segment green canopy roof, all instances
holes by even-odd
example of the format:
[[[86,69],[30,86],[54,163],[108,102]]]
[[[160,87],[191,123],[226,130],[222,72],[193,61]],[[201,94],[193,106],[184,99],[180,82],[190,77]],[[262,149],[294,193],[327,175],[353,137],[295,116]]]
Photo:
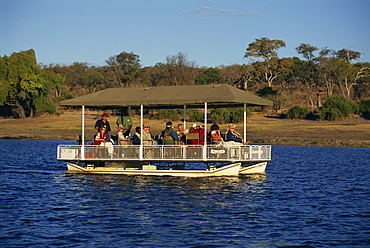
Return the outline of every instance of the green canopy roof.
[[[72,99],[61,101],[59,105],[66,106],[81,106],[99,108],[120,108],[126,106],[133,108],[139,108],[141,104],[146,108],[174,108],[181,107],[185,105],[189,108],[203,107],[205,101],[211,107],[234,107],[243,106],[245,102],[249,106],[272,106],[272,101],[267,100],[229,85],[223,84],[217,84],[215,85],[197,85],[175,86],[142,87],[120,88],[111,88],[82,96]]]

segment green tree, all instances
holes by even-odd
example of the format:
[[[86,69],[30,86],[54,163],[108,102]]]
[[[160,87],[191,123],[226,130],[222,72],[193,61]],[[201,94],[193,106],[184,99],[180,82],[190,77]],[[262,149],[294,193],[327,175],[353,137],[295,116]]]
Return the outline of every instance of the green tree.
[[[293,74],[296,80],[300,81],[306,87],[307,93],[306,95],[310,104],[312,111],[314,108],[318,108],[322,106],[321,99],[321,88],[322,84],[319,77],[319,67],[316,62],[316,58],[312,53],[317,50],[317,48],[306,44],[300,44],[302,45],[296,48],[297,52],[304,55],[302,56],[308,60],[306,61],[298,59],[300,58],[295,58],[292,68],[293,68]]]
[[[74,95],[77,96],[79,95],[97,91],[99,89],[105,88],[106,81],[109,80],[104,77],[104,73],[105,73],[108,67],[102,67],[98,68],[89,66],[87,63],[74,62],[73,64],[69,66],[57,67],[53,69],[47,68],[49,70],[60,73],[65,79],[65,84],[58,86],[59,93],[58,96],[63,92],[63,86],[67,86],[64,90],[70,91],[74,92]]]
[[[10,92],[12,87],[11,83],[15,84],[13,83],[15,82],[10,79],[9,80],[9,76],[8,72],[9,70],[8,66],[9,60],[7,56],[3,56],[5,57],[0,57],[0,106],[3,106],[8,100],[8,96]]]
[[[256,41],[249,44],[247,48],[244,56],[245,58],[252,57],[263,58],[264,62],[266,62],[271,59],[277,57],[278,57],[277,50],[281,48],[286,46],[285,42],[281,40],[271,40],[266,37],[262,37],[261,39],[256,39]]]
[[[255,62],[254,64],[258,73],[260,78],[264,80],[267,83],[268,87],[272,87],[273,81],[278,77],[279,73],[279,62],[277,50],[281,48],[286,46],[285,42],[281,40],[271,40],[265,37],[260,38],[262,39],[256,39],[256,41],[249,44],[246,50],[244,57],[247,58],[252,57],[261,58],[264,60],[261,62]]]
[[[321,86],[325,89],[327,97],[332,97],[336,84],[336,79],[338,63],[338,59],[333,56],[334,52],[327,49],[324,49],[320,51],[320,56],[316,59],[317,71],[318,83],[319,87]]]
[[[110,73],[111,79],[116,87],[131,86],[134,82],[138,74],[138,72],[141,67],[140,63],[139,56],[133,53],[123,52],[115,56],[110,57],[106,62],[110,67]]]
[[[15,116],[22,118],[26,117],[26,111],[30,117],[37,109],[35,103],[41,98],[46,99],[50,91],[55,88],[60,78],[53,74],[40,68],[36,61],[35,51],[31,49],[27,51],[22,51],[18,53],[13,53],[10,57],[5,56],[1,58],[1,73],[0,78],[1,82],[0,99],[0,104],[12,106]]]
[[[354,88],[354,93],[353,95],[354,99],[370,99],[370,75],[369,73],[358,79],[357,84],[354,85],[353,90]],[[370,63],[368,62],[364,63],[361,63],[361,67],[364,68],[370,68]]]
[[[317,59],[319,68],[319,74],[322,84],[326,89],[329,97],[332,96],[334,88],[338,87],[343,95],[348,99],[352,99],[353,87],[359,83],[362,80],[360,79],[369,77],[370,73],[370,67],[365,64],[367,63],[351,63],[350,60],[358,58],[359,54],[358,52],[343,49],[337,52],[333,50],[325,49],[320,50],[320,55]]]
[[[265,87],[259,90],[255,93],[259,96],[270,100],[273,101],[273,109],[276,113],[281,108],[284,102],[282,95],[277,91],[279,90],[273,90],[272,87]]]
[[[272,87],[263,87],[265,88],[259,89],[256,93],[257,95],[263,98],[268,98],[266,97],[277,95],[278,93],[278,91],[277,90],[273,90]]]
[[[316,57],[313,53],[318,50],[318,48],[307,44],[302,43],[301,45],[296,48],[296,49],[299,55],[300,54],[306,59],[310,62],[313,62]]]
[[[156,63],[155,66],[142,68],[139,73],[139,76],[141,80],[142,84],[146,85],[147,86],[153,86],[170,85],[170,80],[169,78],[167,69],[165,64],[161,63]]]
[[[213,67],[209,68],[208,68],[200,72],[195,78],[195,84],[202,85],[210,84],[215,83],[219,83],[221,78],[221,70],[217,68],[211,68]]]
[[[361,53],[356,51],[354,51],[347,49],[342,49],[336,52],[337,59],[338,58],[345,61],[349,62],[353,60],[359,59],[361,57]]]
[[[368,77],[370,74],[370,67],[363,67],[363,64],[359,63],[351,64],[351,62],[344,60],[339,59],[337,69],[336,79],[336,83],[345,97],[350,100],[352,99],[351,94],[353,90],[354,85],[356,85],[360,79],[364,77]]]

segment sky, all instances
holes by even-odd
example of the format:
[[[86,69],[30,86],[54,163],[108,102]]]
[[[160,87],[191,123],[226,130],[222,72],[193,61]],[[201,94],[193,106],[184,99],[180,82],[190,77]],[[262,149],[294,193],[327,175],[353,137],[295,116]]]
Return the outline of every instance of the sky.
[[[104,66],[110,57],[124,52],[138,54],[142,66],[153,66],[157,63],[165,63],[167,56],[176,55],[180,52],[187,55],[188,62],[195,62],[198,67],[214,67],[223,65],[242,64],[252,61],[243,57],[249,44],[263,37],[273,40],[278,39],[286,42],[286,47],[278,50],[278,57],[301,57],[296,51],[296,47],[303,43],[318,47],[339,50],[344,48],[360,52],[362,56],[359,62],[370,62],[370,0],[193,0],[16,0],[0,0],[0,56],[10,56],[11,53],[35,49],[38,64],[48,65],[52,64],[69,65],[75,62],[87,63],[93,66]]]

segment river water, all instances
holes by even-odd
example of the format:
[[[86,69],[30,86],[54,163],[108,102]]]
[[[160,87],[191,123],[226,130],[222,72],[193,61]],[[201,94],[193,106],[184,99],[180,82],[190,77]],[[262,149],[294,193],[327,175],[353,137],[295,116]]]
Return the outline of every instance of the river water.
[[[272,146],[273,161],[267,165],[266,175],[232,178],[185,178],[108,175],[92,175],[67,173],[65,163],[56,161],[56,145],[74,143],[73,141],[48,141],[2,140],[0,144],[0,247],[259,247],[370,247],[370,148],[309,147],[305,146]]]

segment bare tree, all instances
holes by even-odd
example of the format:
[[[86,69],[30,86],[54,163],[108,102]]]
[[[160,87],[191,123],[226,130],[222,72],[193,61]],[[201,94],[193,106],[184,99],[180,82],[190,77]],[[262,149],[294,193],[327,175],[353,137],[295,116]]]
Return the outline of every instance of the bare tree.
[[[233,65],[222,68],[222,72],[221,76],[226,83],[230,85],[234,85],[239,88],[246,90],[249,88],[249,83],[250,85],[253,80],[254,76],[254,71],[255,69],[253,65],[240,65],[234,64],[236,65]]]
[[[194,61],[189,61],[187,58],[187,54],[179,52],[177,55],[171,55],[173,56],[168,55],[166,58],[166,66],[168,74],[170,79],[171,85],[173,85],[194,84],[194,82],[196,74],[196,62]]]

